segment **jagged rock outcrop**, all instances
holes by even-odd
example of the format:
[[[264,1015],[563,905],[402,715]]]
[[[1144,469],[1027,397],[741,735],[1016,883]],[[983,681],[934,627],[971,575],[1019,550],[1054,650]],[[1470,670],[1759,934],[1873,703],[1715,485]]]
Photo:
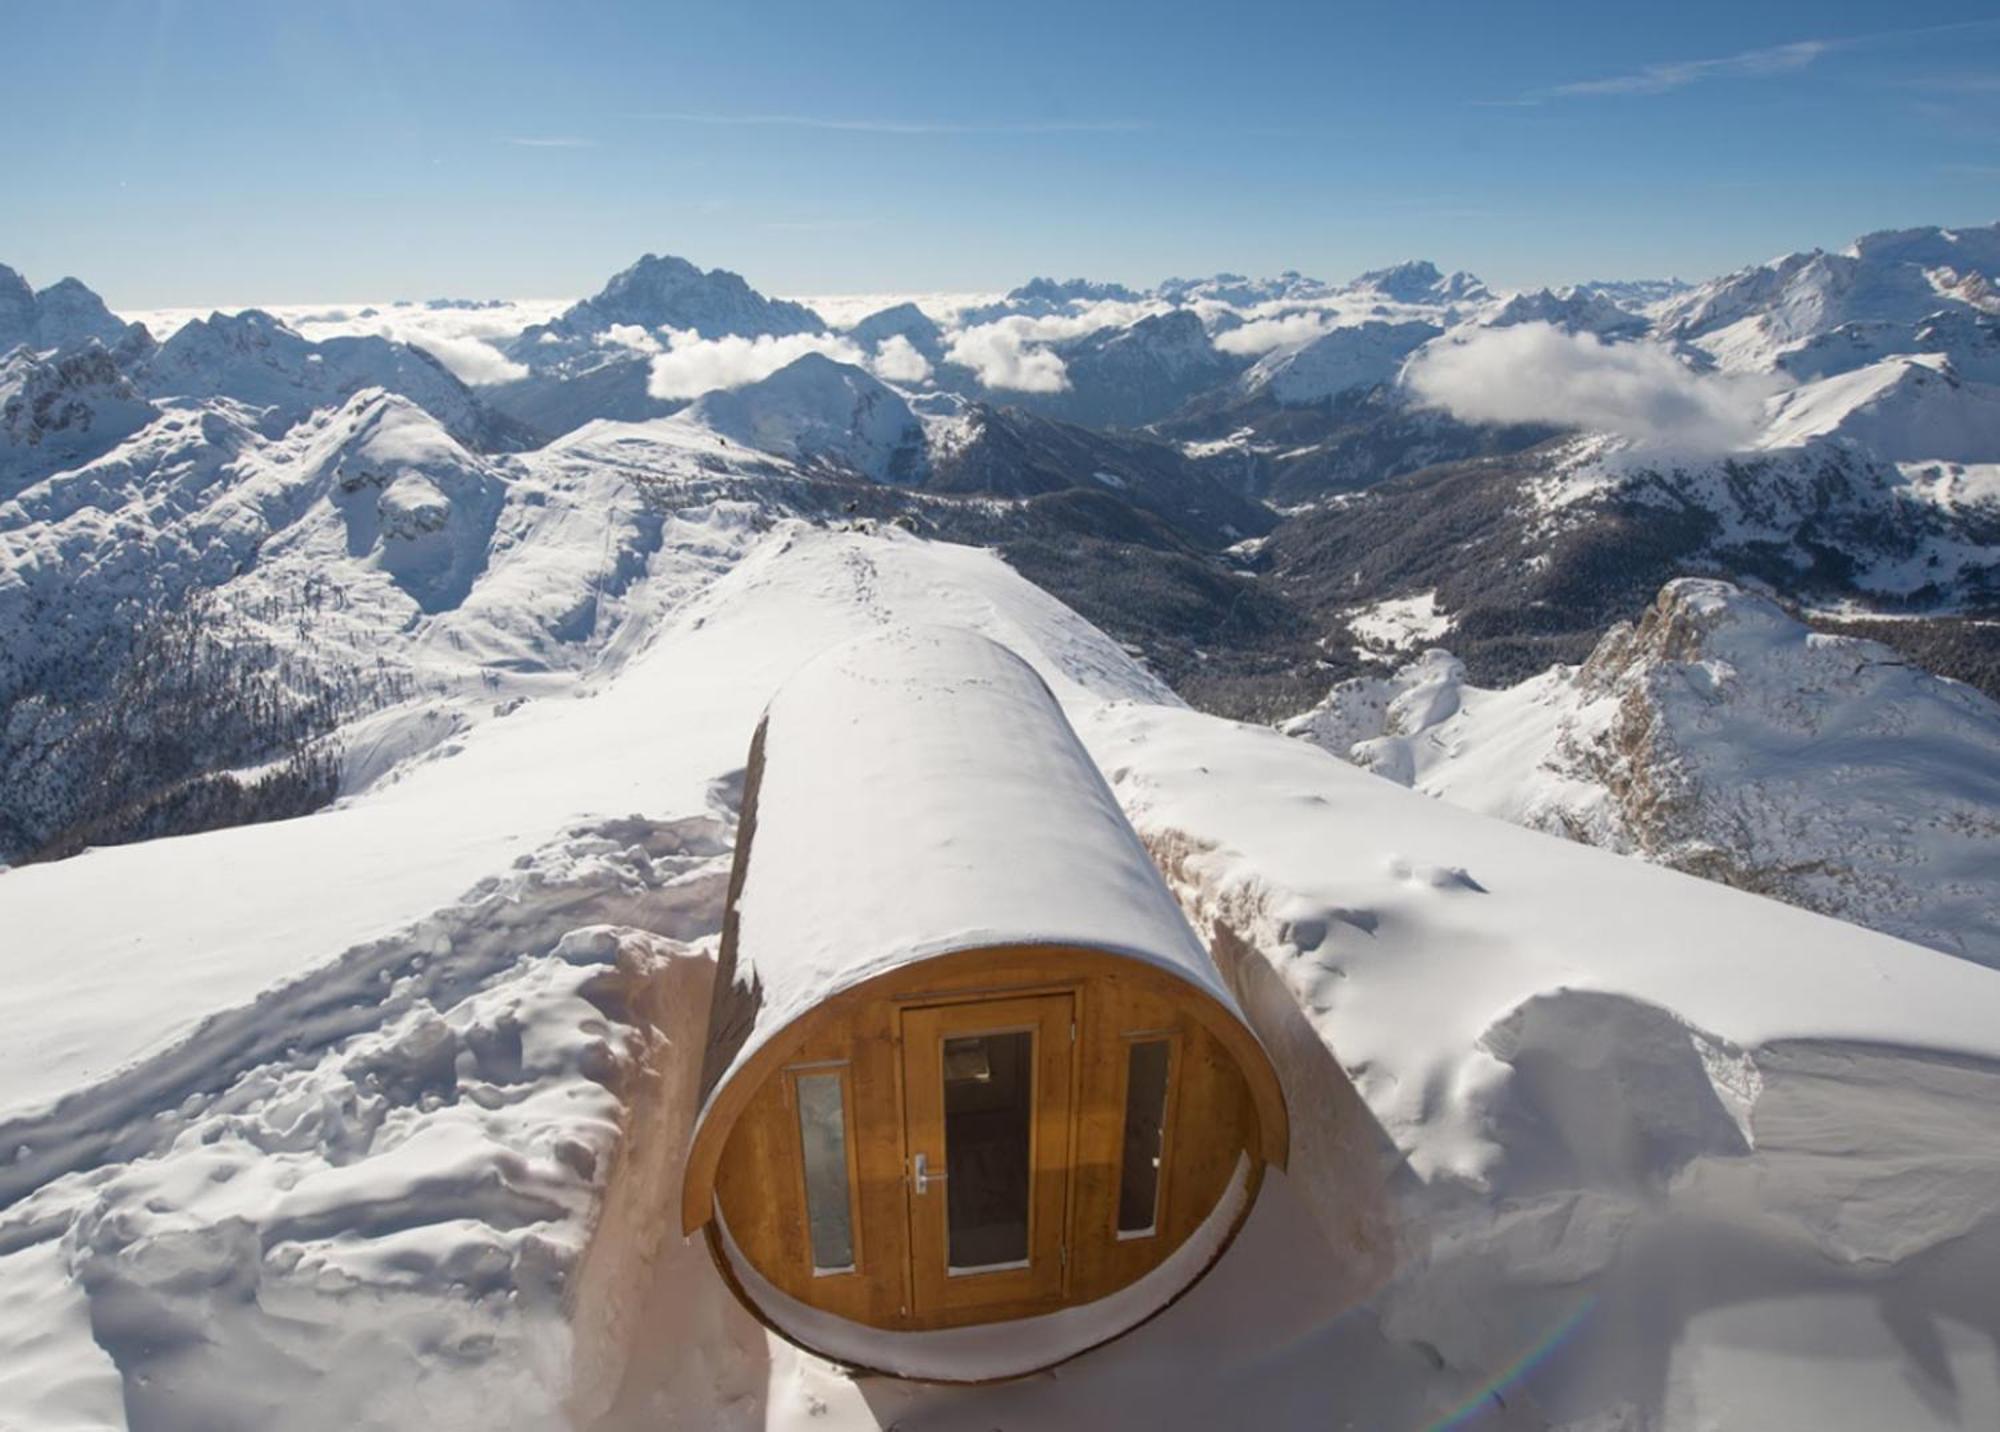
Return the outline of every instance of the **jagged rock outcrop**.
[[[2000,704],[1962,684],[1932,676],[1877,642],[1814,631],[1768,600],[1716,580],[1682,579],[1669,583],[1639,621],[1613,626],[1582,666],[1557,668],[1503,691],[1471,687],[1454,657],[1436,650],[1387,677],[1352,679],[1285,728],[1397,781],[1476,808],[2000,966],[2000,762]]]

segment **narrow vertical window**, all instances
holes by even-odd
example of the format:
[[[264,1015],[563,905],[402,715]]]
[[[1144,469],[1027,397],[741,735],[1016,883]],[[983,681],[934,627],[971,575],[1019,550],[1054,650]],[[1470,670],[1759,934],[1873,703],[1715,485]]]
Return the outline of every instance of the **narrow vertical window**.
[[[1128,1045],[1128,1070],[1123,1145],[1118,1205],[1117,1233],[1120,1238],[1141,1237],[1155,1233],[1157,1226],[1171,1043],[1164,1039],[1134,1041]]]
[[[811,1253],[815,1274],[849,1272],[855,1266],[842,1076],[838,1071],[796,1075],[795,1088],[803,1157]]]

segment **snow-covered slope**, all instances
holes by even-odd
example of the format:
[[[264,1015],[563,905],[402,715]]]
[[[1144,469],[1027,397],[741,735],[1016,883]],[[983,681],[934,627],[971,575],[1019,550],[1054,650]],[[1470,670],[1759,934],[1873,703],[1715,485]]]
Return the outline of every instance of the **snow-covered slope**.
[[[336,337],[313,343],[261,310],[247,310],[234,315],[217,314],[185,324],[138,367],[136,383],[151,398],[206,400],[223,397],[260,412],[261,426],[274,436],[318,409],[336,405],[365,388],[381,388],[400,395],[427,411],[462,441],[480,447],[521,447],[524,438],[485,410],[466,385],[427,350],[374,336]]]
[[[2000,451],[2000,386],[1985,382],[1967,382],[1944,356],[1894,357],[1808,383],[1778,396],[1760,443],[1769,449],[1796,446],[1821,437],[1845,438],[1890,461],[1990,462]]]
[[[1282,405],[1295,406],[1319,402],[1355,388],[1364,388],[1392,381],[1408,355],[1445,330],[1422,319],[1395,323],[1370,320],[1355,325],[1338,327],[1301,347],[1278,349],[1254,365],[1240,380],[1245,393],[1267,392]]]
[[[1390,779],[1476,810],[1792,901],[2000,967],[2000,705],[1965,686],[1930,676],[1874,642],[1813,633],[1766,600],[1721,583],[1687,579],[1670,584],[1638,624],[1613,628],[1587,662],[1498,691],[1475,688],[1449,653],[1434,649],[1390,675],[1345,681],[1285,729]]]
[[[108,348],[125,348],[141,352],[152,341],[143,326],[121,320],[110,312],[95,292],[73,277],[66,277],[36,293],[18,272],[0,263],[0,357],[20,345],[43,354],[71,348],[94,341]]]
[[[921,424],[901,397],[862,369],[809,353],[757,383],[704,396],[684,412],[684,420],[741,443],[791,460],[828,462],[880,481],[909,481],[921,476],[924,459],[924,436]]]
[[[1876,233],[1859,238],[1847,251],[1794,253],[1704,284],[1662,305],[1656,314],[1659,332],[1700,346],[1727,368],[1770,369],[1788,349],[1845,326],[1886,327],[1907,333],[1941,311],[1965,314],[1995,311],[1989,285],[2000,268],[2000,225],[1957,230],[1932,228]],[[1891,346],[1887,352],[1921,351],[1912,346]]]
[[[41,477],[98,457],[153,419],[154,412],[123,373],[113,355],[93,340],[64,352],[42,356],[23,346],[0,358],[0,501]]]
[[[1399,302],[1411,304],[1450,304],[1486,298],[1489,292],[1477,277],[1463,270],[1444,274],[1429,260],[1413,260],[1361,274],[1348,285],[1349,290],[1375,293]]]
[[[17,1034],[0,1047],[2,1302],[42,1309],[34,1323],[0,1319],[11,1416],[32,1430],[95,1414],[99,1425],[409,1426],[545,1427],[612,1409],[600,1424],[806,1427],[1314,1425],[1338,1407],[1366,1426],[1421,1426],[1485,1404],[1508,1426],[1671,1428],[1770,1424],[1775,1404],[1830,1428],[1976,1426],[2000,1408],[1981,1340],[2000,1249],[1990,1191],[2000,1172],[2000,978],[1984,968],[1720,886],[1492,821],[1400,788],[1294,740],[1187,711],[1112,642],[984,553],[900,534],[747,528],[692,467],[650,490],[675,517],[632,554],[629,642],[594,674],[481,725],[332,810],[290,822],[116,848],[0,875],[0,956]],[[1040,670],[1225,965],[1284,1074],[1297,1126],[1292,1160],[1217,1273],[1153,1324],[1049,1378],[992,1388],[930,1389],[848,1380],[748,1326],[704,1260],[656,1238],[630,1315],[564,1294],[608,1276],[588,1248],[595,1200],[621,1157],[671,1158],[650,1141],[616,1151],[636,1050],[698,1046],[743,756],[760,707],[787,672],[836,641],[900,620],[966,625],[1018,650]],[[613,426],[582,434],[550,466],[607,463],[627,439],[652,445],[606,497],[660,458],[659,438]],[[598,532],[559,524],[522,537],[548,554],[591,547]]]
[[[1490,327],[1507,327],[1527,323],[1546,323],[1570,333],[1588,332],[1603,337],[1632,336],[1647,331],[1649,321],[1642,315],[1622,306],[1600,290],[1570,287],[1557,292],[1546,288],[1512,295],[1483,321]]]

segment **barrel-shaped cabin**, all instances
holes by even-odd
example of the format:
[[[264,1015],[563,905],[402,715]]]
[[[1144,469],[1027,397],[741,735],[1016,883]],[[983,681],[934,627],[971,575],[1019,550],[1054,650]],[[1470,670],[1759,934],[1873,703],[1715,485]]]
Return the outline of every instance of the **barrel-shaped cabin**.
[[[752,743],[696,1123],[683,1184],[683,1228],[704,1231],[722,1276],[760,1321],[801,1346],[853,1366],[910,1377],[961,1382],[1013,1376],[1053,1364],[1129,1330],[1174,1300],[1220,1256],[1254,1204],[1265,1168],[1286,1159],[1287,1113],[1271,1064],[1108,787],[1036,670],[1006,648],[964,629],[890,628],[823,653],[793,675],[772,700]]]

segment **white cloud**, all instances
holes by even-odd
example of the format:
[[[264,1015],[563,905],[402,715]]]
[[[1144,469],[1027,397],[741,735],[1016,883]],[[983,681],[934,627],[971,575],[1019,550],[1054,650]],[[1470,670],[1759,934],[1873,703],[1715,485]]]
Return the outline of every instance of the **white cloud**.
[[[953,336],[945,354],[948,360],[971,368],[985,388],[1034,393],[1054,393],[1070,387],[1064,360],[1050,349],[1035,342],[1031,329],[1034,319],[1010,318],[961,330]]]
[[[1069,383],[1063,359],[1045,345],[1115,327],[1126,327],[1148,316],[1165,311],[1171,306],[1154,300],[1104,300],[1066,306],[1062,311],[1039,315],[1015,314],[961,329],[949,336],[946,359],[972,368],[985,386],[999,390],[1045,393],[1067,390]]]
[[[1481,331],[1462,341],[1437,341],[1422,349],[1404,369],[1402,381],[1418,398],[1471,422],[1543,422],[1616,433],[1648,445],[1724,451],[1745,447],[1754,439],[1770,385],[1765,379],[1693,371],[1664,346],[1647,342],[1607,344],[1590,334],[1567,334],[1547,324],[1537,323]]]
[[[506,357],[490,340],[514,338],[528,322],[539,321],[552,303],[535,302],[488,308],[342,305],[305,309],[277,310],[277,315],[307,337],[316,341],[338,336],[377,336],[408,343],[433,354],[464,383],[475,386],[509,382],[527,375],[528,368]]]
[[[1654,94],[1670,92],[1712,78],[1757,78],[1791,73],[1807,67],[1834,46],[1823,40],[1807,40],[1707,59],[1649,64],[1632,73],[1562,85],[1546,92],[1555,96],[1581,96],[1615,94]]]
[[[933,366],[903,334],[891,334],[880,343],[870,366],[877,376],[888,382],[910,384],[920,383],[930,378]]]
[[[647,391],[662,399],[693,398],[718,389],[734,388],[757,382],[808,353],[820,353],[839,362],[865,366],[867,358],[852,341],[831,333],[746,337],[732,335],[711,340],[703,339],[692,332],[668,329],[668,349],[654,357]]]
[[[1216,335],[1213,342],[1219,350],[1237,355],[1261,355],[1281,348],[1301,346],[1323,336],[1337,325],[1333,315],[1316,311],[1301,311],[1274,317],[1256,319]]]
[[[478,338],[419,331],[409,334],[407,341],[437,357],[460,381],[472,386],[499,384],[526,377],[530,371],[526,366],[510,359],[488,343]]]
[[[624,347],[642,352],[658,354],[664,350],[663,345],[647,328],[636,324],[611,324],[599,335],[600,343],[610,346]]]

